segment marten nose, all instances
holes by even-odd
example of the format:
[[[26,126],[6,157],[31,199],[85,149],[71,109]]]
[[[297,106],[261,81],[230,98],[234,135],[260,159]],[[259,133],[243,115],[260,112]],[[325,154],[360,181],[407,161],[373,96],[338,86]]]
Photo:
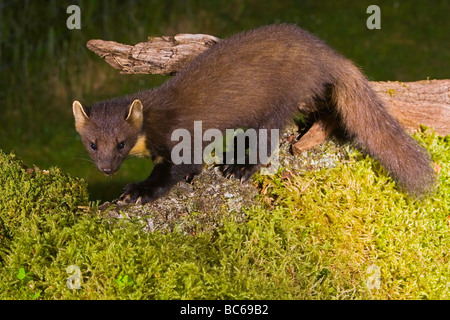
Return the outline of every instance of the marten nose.
[[[113,170],[110,168],[101,168],[101,170],[105,175],[109,175],[111,174]]]

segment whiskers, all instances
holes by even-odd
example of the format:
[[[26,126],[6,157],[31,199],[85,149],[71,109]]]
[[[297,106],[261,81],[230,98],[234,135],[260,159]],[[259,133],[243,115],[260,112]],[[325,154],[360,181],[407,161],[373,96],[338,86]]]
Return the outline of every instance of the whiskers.
[[[91,163],[95,165],[95,162],[89,157],[75,157],[74,159],[78,161],[79,160]]]

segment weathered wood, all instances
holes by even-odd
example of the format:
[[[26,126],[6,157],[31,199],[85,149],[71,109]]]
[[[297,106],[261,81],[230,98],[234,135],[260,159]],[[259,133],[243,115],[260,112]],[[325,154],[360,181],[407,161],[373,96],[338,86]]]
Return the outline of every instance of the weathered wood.
[[[292,150],[293,154],[299,154],[312,148],[324,142],[328,136],[332,134],[338,126],[338,124],[336,121],[332,121],[332,116],[329,114],[325,114],[316,120],[308,131],[302,135],[300,139],[292,145]]]
[[[371,82],[372,87],[385,102],[392,115],[396,117],[405,129],[411,132],[417,131],[421,124],[434,128],[439,135],[446,135],[450,134],[450,80],[446,80],[427,80],[412,82]]]
[[[101,57],[113,67],[127,74],[152,74],[171,75],[181,68],[188,62],[204,51],[216,44],[221,40],[211,35],[197,34],[179,34],[173,37],[166,36],[160,37],[149,37],[149,41],[131,45],[121,44],[113,41],[91,40],[87,43],[87,47]],[[371,82],[372,87],[385,102],[392,115],[396,117],[409,133],[419,129],[421,124],[434,128],[439,135],[450,135],[450,80],[446,80],[427,80],[412,82]],[[299,153],[323,142],[334,130],[336,126],[331,124],[324,119],[319,118],[307,133],[293,145],[293,153]]]
[[[169,75],[174,73],[189,61],[221,40],[213,36],[200,34],[179,34],[173,37],[166,36],[160,37],[149,37],[148,41],[139,43],[133,46],[119,43],[113,41],[95,40],[89,40],[86,47],[101,57],[114,68],[121,70],[121,73],[132,74],[154,74]]]

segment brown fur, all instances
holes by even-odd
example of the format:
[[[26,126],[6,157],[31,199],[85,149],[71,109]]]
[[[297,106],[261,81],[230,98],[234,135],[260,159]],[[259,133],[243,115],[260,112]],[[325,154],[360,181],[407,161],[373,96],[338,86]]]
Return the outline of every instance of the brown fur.
[[[316,101],[328,101],[327,108],[332,110],[340,120],[343,127],[370,155],[377,159],[404,188],[413,194],[421,194],[429,190],[435,179],[429,156],[403,129],[388,112],[363,75],[350,61],[338,54],[318,38],[293,25],[270,25],[239,34],[220,42],[193,60],[171,79],[158,88],[98,103],[86,111],[90,120],[82,124],[90,129],[77,129],[82,136],[87,149],[93,138],[110,147],[99,156],[91,154],[101,171],[100,163],[108,163],[112,173],[119,167],[124,155],[117,156],[117,144],[123,140],[127,140],[126,152],[132,150],[140,134],[145,136],[146,150],[154,157],[163,159],[146,181],[126,186],[125,193],[133,200],[141,197],[144,202],[152,200],[165,193],[179,180],[199,173],[202,166],[174,165],[170,159],[170,152],[177,142],[171,141],[171,134],[175,129],[184,128],[193,131],[194,121],[203,121],[203,130],[214,128],[221,130],[239,128],[269,129],[282,128],[301,106],[304,113],[320,112],[323,104]],[[143,124],[141,128],[131,126],[124,120],[134,99],[141,101],[143,106]],[[261,165],[235,166],[225,169],[239,178],[248,179]]]

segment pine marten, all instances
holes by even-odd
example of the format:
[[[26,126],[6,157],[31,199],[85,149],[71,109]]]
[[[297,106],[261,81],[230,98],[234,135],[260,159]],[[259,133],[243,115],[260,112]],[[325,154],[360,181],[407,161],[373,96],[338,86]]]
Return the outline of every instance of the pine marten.
[[[281,129],[299,110],[306,113],[323,111],[323,101],[329,101],[326,108],[335,114],[342,127],[369,155],[378,160],[406,191],[414,195],[422,195],[431,189],[436,177],[428,154],[418,143],[407,134],[395,118],[390,115],[384,104],[372,89],[367,79],[353,63],[336,52],[320,39],[294,25],[283,24],[265,26],[235,35],[218,43],[191,61],[160,87],[113,99],[96,103],[89,108],[83,108],[79,101],[74,101],[73,108],[76,129],[99,170],[106,175],[114,174],[128,155],[139,155],[153,158],[155,165],[149,177],[141,182],[128,184],[120,198],[135,202],[139,197],[142,204],[166,194],[179,180],[190,179],[201,172],[203,165],[198,163],[174,163],[171,158],[171,151],[178,142],[171,139],[173,131],[182,127],[192,133],[195,121],[200,121],[204,130],[214,128],[223,132],[227,129],[239,128],[260,130]],[[224,174],[245,180],[251,177],[262,165],[258,163],[230,164],[222,166]]]

